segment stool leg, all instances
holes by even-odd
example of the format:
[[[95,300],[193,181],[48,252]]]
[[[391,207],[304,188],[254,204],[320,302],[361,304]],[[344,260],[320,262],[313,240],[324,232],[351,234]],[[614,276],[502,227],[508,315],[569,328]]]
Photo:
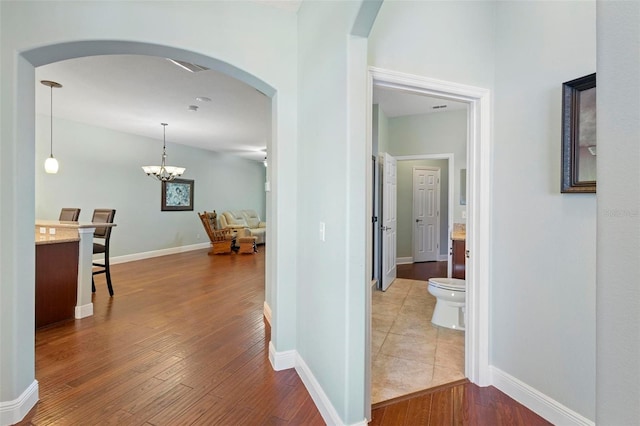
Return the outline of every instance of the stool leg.
[[[96,292],[94,279],[92,274],[92,293],[95,293]]]
[[[111,280],[110,272],[110,268],[109,261],[107,257],[105,257],[105,271],[107,284],[109,293],[112,298],[114,294],[114,293]]]

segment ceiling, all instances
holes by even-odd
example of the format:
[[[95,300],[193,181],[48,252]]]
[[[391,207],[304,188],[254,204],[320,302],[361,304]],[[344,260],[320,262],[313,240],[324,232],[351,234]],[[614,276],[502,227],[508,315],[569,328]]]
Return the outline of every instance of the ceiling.
[[[270,98],[245,83],[216,71],[207,69],[195,72],[188,71],[166,58],[136,55],[106,55],[77,58],[36,68],[36,109],[38,114],[49,115],[51,88],[38,83],[42,80],[54,80],[64,87],[53,90],[53,116],[60,118],[135,135],[162,140],[162,122],[168,123],[166,137],[168,143],[176,143],[219,152],[227,153],[258,161],[264,160],[271,119]],[[382,88],[374,88],[374,100],[390,118],[406,115],[423,114],[465,108],[464,104]],[[206,97],[212,101],[196,100],[200,97]],[[196,107],[197,111],[188,110],[190,106]],[[434,108],[443,105],[447,108]]]

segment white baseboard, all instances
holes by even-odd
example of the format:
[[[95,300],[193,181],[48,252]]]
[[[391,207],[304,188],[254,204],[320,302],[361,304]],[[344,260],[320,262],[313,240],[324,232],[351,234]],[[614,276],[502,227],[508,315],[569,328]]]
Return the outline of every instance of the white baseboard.
[[[296,362],[295,369],[313,400],[326,424],[331,425],[344,425],[344,423],[338,414],[335,408],[304,360],[296,353]],[[364,418],[362,421],[349,425],[352,426],[365,426],[369,423]]]
[[[263,308],[263,314],[265,318],[271,327],[271,320],[272,314],[271,309],[265,300]]]
[[[402,264],[409,264],[414,263],[413,261],[413,257],[399,257],[396,259],[396,263],[397,265]]]
[[[201,243],[185,246],[176,247],[132,254],[114,257],[109,258],[112,265],[146,259],[162,256],[197,250],[211,247],[210,246],[210,242]]]
[[[282,352],[277,352],[272,342],[270,340],[269,345],[269,359],[272,366],[275,371],[279,371],[296,367],[295,366],[296,352],[295,350],[284,351]]]
[[[447,261],[449,260],[449,256],[445,254],[440,254],[438,258],[438,261]]]
[[[75,319],[80,319],[94,315],[93,314],[93,303],[89,303],[89,304],[79,306],[75,306]]]
[[[493,366],[490,366],[491,383],[498,389],[536,413],[550,422],[557,425],[595,426],[595,422],[586,418],[516,378]]]
[[[16,399],[11,401],[4,401],[0,402],[0,426],[12,425],[22,420],[35,405],[39,401],[38,381],[34,380],[30,386]]]

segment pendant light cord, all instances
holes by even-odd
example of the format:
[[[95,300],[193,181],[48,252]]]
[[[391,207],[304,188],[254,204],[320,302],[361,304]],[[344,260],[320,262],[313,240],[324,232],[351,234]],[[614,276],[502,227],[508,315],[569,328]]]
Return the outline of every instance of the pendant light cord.
[[[53,87],[51,84],[50,89],[50,157],[53,157],[52,151],[53,131],[53,118],[52,114],[53,104]]]

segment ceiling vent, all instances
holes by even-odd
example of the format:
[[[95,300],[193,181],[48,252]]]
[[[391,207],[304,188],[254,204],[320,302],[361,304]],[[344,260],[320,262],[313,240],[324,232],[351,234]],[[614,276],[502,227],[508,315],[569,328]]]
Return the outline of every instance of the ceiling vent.
[[[171,59],[167,59],[176,65],[192,73],[208,70],[206,67],[199,65],[182,61]]]

